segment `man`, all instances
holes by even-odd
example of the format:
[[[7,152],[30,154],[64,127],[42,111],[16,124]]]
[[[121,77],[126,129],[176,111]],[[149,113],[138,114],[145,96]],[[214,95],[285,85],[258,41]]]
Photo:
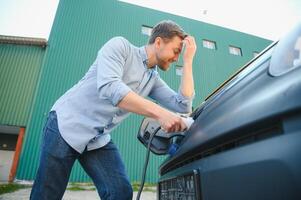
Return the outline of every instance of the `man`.
[[[171,21],[162,21],[153,28],[148,45],[139,48],[135,47],[122,37],[115,37],[110,40],[101,48],[95,61],[83,78],[60,98],[56,102],[52,108],[45,126],[39,167],[31,194],[31,199],[61,199],[66,188],[72,167],[77,158],[83,168],[92,179],[102,200],[109,199],[132,199],[132,189],[124,165],[117,148],[111,140],[109,133],[131,112],[156,119],[166,132],[172,132],[183,131],[186,127],[181,117],[168,110],[181,113],[190,113],[194,94],[194,86],[192,72],[193,59],[196,49],[196,45],[193,36],[186,36],[183,30],[175,23]],[[178,93],[172,91],[159,76],[157,67],[164,71],[168,70],[171,63],[177,61],[184,46],[183,59],[184,63],[181,84]],[[144,98],[147,95],[168,109],[166,109]]]

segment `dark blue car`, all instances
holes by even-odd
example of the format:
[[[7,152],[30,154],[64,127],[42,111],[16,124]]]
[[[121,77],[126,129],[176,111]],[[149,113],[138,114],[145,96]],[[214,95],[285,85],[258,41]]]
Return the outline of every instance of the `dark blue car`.
[[[170,142],[177,142],[178,148],[174,155],[169,157],[160,167],[160,175],[158,185],[158,199],[163,200],[285,200],[301,200],[301,194],[301,23],[287,35],[267,48],[247,64],[205,100],[191,115],[195,121],[184,136]],[[162,154],[167,150],[163,148]]]

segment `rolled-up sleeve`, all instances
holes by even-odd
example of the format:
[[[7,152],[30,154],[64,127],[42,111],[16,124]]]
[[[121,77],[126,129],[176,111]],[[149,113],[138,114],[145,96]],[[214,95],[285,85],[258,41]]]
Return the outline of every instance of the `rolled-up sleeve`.
[[[98,54],[96,62],[97,76],[97,87],[99,98],[109,100],[115,107],[131,90],[122,80],[123,72],[127,54],[128,49],[127,42],[124,38],[120,37],[115,37],[107,42],[101,49]]]
[[[156,82],[153,87],[151,91],[149,96],[160,104],[172,111],[182,113],[188,113],[192,111],[192,102],[194,98],[194,93],[192,97],[187,97],[182,94],[179,89],[178,93],[173,90],[158,76]]]

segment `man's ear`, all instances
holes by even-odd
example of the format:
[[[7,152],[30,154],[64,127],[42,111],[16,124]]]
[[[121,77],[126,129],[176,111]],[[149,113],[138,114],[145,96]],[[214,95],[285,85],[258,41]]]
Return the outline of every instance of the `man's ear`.
[[[160,37],[156,37],[154,42],[155,48],[160,48],[160,47],[162,43],[162,38]]]

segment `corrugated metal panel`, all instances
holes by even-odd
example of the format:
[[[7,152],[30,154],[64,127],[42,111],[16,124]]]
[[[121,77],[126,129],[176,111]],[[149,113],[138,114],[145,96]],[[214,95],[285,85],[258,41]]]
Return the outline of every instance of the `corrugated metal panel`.
[[[114,36],[123,36],[137,46],[141,46],[147,43],[148,37],[141,34],[141,25],[153,26],[158,22],[164,19],[170,19],[176,21],[188,32],[195,36],[198,47],[196,58],[194,62],[194,74],[196,86],[196,98],[194,103],[195,107],[216,87],[240,66],[252,57],[252,50],[259,51],[272,42],[270,41],[196,21],[181,17],[116,1],[101,1],[93,0],[88,3],[78,0],[73,1],[61,0],[58,9],[50,37],[47,53],[45,58],[44,67],[30,125],[27,130],[26,139],[21,158],[17,176],[20,179],[33,179],[37,168],[39,149],[40,133],[47,113],[57,98],[78,81],[88,69],[94,60],[98,50],[107,40]],[[142,116],[133,115],[112,133],[113,140],[117,143],[126,165],[131,181],[140,181],[145,155],[145,148],[136,140],[136,136]],[[152,156],[150,162],[147,178],[148,183],[156,181],[158,172],[158,166],[165,157]],[[168,73],[162,73],[162,76],[171,87],[177,90],[180,80],[173,67]],[[77,163],[72,172],[70,181],[85,181],[89,180]],[[228,44],[243,47],[244,57],[234,57],[228,54]],[[212,51],[202,48],[202,38],[217,41],[218,51]]]
[[[37,81],[45,50],[39,47],[35,46],[26,46],[6,44],[2,44],[0,43],[0,89],[1,93],[0,98],[0,124],[5,125],[25,126],[29,118],[30,110],[32,103],[33,96],[36,88]]]

